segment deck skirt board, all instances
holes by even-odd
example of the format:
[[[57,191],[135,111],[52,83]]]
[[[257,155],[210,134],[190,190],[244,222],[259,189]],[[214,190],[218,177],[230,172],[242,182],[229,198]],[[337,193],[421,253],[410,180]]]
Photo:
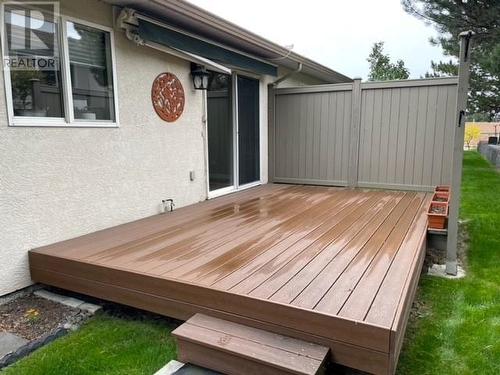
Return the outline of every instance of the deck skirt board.
[[[395,365],[425,251],[426,218],[425,211],[430,195],[423,193],[358,190],[328,187],[281,185],[267,185],[180,209],[168,214],[155,216],[30,251],[30,269],[34,280],[184,319],[197,312],[215,314],[222,318],[229,316],[232,321],[253,322],[272,331],[301,339],[305,337],[332,349],[331,358],[340,363],[375,373],[391,373]]]
[[[283,304],[270,304],[268,301],[209,288],[177,280],[167,279],[159,279],[151,275],[146,275],[120,269],[111,269],[98,265],[77,263],[73,261],[60,258],[52,258],[41,254],[31,253],[30,262],[38,264],[40,269],[56,274],[59,278],[71,275],[78,279],[78,283],[85,283],[92,274],[92,280],[104,285],[111,285],[153,296],[179,301],[183,301],[206,308],[219,310],[274,324],[280,324],[285,320],[293,327],[301,326],[306,310],[289,308]],[[366,347],[386,352],[389,344],[389,333],[387,329],[374,325],[367,325],[362,322],[341,319],[331,316],[313,312],[309,312],[308,331],[313,334],[351,343],[353,331],[362,336]],[[32,267],[32,271],[40,272],[38,267]],[[67,283],[66,288],[70,289],[71,285]]]

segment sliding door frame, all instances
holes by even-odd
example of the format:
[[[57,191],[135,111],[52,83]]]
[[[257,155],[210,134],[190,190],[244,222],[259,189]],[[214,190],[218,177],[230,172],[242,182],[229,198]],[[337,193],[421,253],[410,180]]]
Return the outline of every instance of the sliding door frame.
[[[261,82],[260,77],[251,73],[236,71],[234,69],[231,75],[232,95],[232,103],[233,143],[233,185],[215,190],[210,191],[210,176],[209,165],[208,142],[208,95],[204,95],[205,118],[206,120],[205,124],[206,134],[205,141],[206,145],[205,149],[207,162],[206,167],[207,198],[211,199],[234,192],[243,190],[257,186],[262,184],[262,134],[261,113],[263,109],[261,105],[261,89],[260,91]],[[257,80],[259,84],[258,89],[259,101],[257,118],[259,119],[258,125],[259,137],[259,177],[256,181],[240,185],[239,180],[239,147],[238,100],[238,76],[241,76]]]

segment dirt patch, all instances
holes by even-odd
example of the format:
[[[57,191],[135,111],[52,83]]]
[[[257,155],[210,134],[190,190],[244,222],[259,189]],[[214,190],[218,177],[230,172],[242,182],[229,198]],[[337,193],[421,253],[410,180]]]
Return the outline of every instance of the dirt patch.
[[[424,271],[427,272],[426,270],[434,264],[445,264],[446,260],[446,251],[437,249],[432,247],[428,247],[427,249],[426,256],[424,262]]]
[[[421,297],[419,293],[417,293],[417,294],[411,308],[410,313],[410,320],[415,320],[426,316],[430,314],[430,310],[429,306],[425,303],[424,299]]]
[[[433,201],[440,202],[447,202],[448,200],[449,199],[445,197],[441,197],[439,196],[434,198],[433,197]]]
[[[77,320],[77,317],[81,314],[80,310],[59,304],[30,294],[16,299],[0,306],[0,331],[10,332],[22,337],[30,341],[37,339],[56,329],[58,327],[70,322]]]
[[[458,227],[457,250],[458,263],[462,268],[466,269],[467,258],[467,254],[469,241],[469,237],[467,229],[467,222],[460,222]],[[426,256],[424,262],[423,272],[426,273],[428,269],[434,264],[446,264],[446,249],[437,249],[432,247],[428,247],[426,252]]]
[[[429,211],[431,214],[446,215],[446,207],[444,206],[439,206],[436,204],[434,205],[432,205],[430,210]]]

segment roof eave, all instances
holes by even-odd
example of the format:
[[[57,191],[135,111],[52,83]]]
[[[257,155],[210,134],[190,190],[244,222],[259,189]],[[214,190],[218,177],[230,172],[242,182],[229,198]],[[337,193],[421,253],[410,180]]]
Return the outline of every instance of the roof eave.
[[[214,37],[219,41],[227,43],[249,53],[260,54],[262,58],[267,59],[271,62],[293,69],[300,63],[304,66],[302,72],[329,83],[351,82],[352,79],[310,59],[288,50],[237,25],[184,0],[103,0],[109,3],[121,6],[129,6],[140,10],[147,11],[152,15],[159,17],[170,17],[181,25],[188,26],[194,31],[198,30],[203,35]]]

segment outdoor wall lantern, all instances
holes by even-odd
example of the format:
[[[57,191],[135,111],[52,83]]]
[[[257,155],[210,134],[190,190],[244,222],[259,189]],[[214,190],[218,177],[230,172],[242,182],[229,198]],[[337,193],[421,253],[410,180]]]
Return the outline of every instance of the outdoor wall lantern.
[[[197,90],[207,90],[208,88],[209,74],[203,66],[193,63],[191,65],[191,74],[193,82],[194,88]]]

